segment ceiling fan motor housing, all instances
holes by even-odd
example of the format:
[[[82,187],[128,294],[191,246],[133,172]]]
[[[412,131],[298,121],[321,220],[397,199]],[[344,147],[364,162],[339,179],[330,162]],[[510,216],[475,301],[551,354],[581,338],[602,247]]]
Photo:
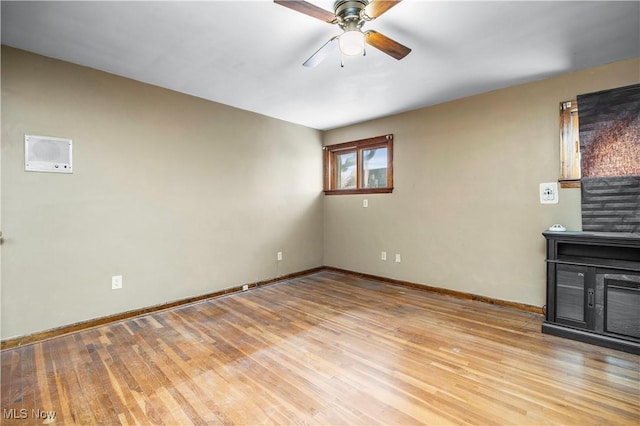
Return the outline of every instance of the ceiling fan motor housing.
[[[337,0],[334,4],[335,14],[338,20],[338,25],[346,31],[358,30],[364,24],[363,12],[368,3],[368,0]]]

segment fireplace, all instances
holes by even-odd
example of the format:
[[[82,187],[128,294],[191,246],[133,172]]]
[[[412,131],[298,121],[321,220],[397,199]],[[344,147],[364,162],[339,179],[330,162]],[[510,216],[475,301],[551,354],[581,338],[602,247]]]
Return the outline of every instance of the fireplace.
[[[548,231],[543,233],[547,241],[547,294],[546,317],[542,327],[543,332],[634,353],[640,355],[640,84],[626,87],[578,96],[580,152],[581,156],[582,232],[562,232]]]
[[[578,96],[580,149],[581,155],[582,219],[584,231],[640,233],[640,84]]]
[[[546,317],[542,327],[543,332],[629,352],[640,355],[640,234],[622,233],[578,232],[573,231],[559,232],[548,231],[543,233],[547,240],[547,296]]]

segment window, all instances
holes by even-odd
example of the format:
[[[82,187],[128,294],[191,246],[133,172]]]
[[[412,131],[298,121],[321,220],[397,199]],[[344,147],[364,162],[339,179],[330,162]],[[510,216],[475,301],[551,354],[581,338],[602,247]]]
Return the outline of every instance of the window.
[[[324,189],[326,194],[390,193],[393,189],[393,170],[392,166],[393,150],[393,135],[386,135],[324,147],[325,152],[324,163]]]
[[[581,176],[580,161],[579,123],[578,114],[578,106],[575,100],[560,103],[560,177],[559,181],[562,188],[576,187],[580,187],[580,180]]]

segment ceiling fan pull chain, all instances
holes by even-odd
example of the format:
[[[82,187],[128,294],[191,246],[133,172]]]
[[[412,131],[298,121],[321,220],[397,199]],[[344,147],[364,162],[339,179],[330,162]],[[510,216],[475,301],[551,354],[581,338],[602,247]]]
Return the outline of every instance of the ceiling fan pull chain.
[[[344,56],[341,54],[340,56],[341,60],[340,64],[341,68],[344,68]]]

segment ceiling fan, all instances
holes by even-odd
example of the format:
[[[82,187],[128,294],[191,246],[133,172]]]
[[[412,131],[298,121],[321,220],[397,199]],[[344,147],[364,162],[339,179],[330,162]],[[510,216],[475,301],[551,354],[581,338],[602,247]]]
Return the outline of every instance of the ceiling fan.
[[[399,60],[411,52],[411,49],[397,42],[374,30],[362,31],[362,27],[366,22],[374,20],[401,1],[401,0],[388,1],[384,0],[337,0],[334,4],[334,13],[303,0],[273,0],[278,4],[320,20],[337,25],[342,29],[343,33],[332,38],[302,64],[306,67],[315,67],[338,47],[344,55],[350,55],[366,54],[365,43],[370,45]]]

